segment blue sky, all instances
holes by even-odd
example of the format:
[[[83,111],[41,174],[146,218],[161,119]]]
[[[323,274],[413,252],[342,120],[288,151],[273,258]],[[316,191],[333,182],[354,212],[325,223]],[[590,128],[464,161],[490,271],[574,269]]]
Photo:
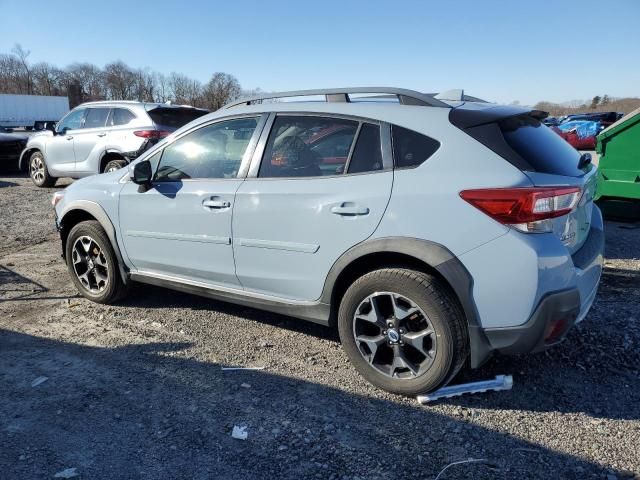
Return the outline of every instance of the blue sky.
[[[0,0],[0,53],[8,53],[16,42],[31,51],[30,61],[48,61],[61,67],[78,60],[101,65],[119,59],[134,67],[146,67],[166,73],[178,71],[205,82],[215,70],[232,73],[247,90],[258,87],[269,91],[344,86],[397,86],[432,92],[461,87],[469,94],[505,103],[517,100],[528,105],[540,100],[562,101],[587,98],[606,93],[612,96],[640,96],[640,0],[552,0],[348,1],[195,1],[135,0],[31,2]]]

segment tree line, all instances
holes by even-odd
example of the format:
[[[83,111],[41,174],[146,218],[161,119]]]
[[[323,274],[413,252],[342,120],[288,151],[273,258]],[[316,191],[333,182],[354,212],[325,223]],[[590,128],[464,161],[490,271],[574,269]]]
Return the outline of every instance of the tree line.
[[[71,108],[81,103],[100,100],[132,100],[151,102],[186,104],[211,110],[216,110],[245,93],[253,93],[242,91],[239,81],[231,74],[220,72],[213,73],[209,81],[204,83],[177,72],[173,72],[167,75],[145,68],[133,68],[121,61],[115,61],[107,64],[102,68],[90,63],[73,63],[62,69],[47,62],[30,63],[30,51],[23,48],[20,44],[16,44],[10,53],[0,53],[0,93],[40,95],[68,96]]]
[[[545,101],[539,102],[533,107],[537,109],[548,112],[554,116],[558,116],[577,113],[596,112],[607,112],[612,111],[617,112],[628,113],[640,107],[640,98],[634,98],[630,97],[624,98],[613,98],[606,94],[602,96],[596,95],[590,102],[580,101],[575,101],[561,104]]]

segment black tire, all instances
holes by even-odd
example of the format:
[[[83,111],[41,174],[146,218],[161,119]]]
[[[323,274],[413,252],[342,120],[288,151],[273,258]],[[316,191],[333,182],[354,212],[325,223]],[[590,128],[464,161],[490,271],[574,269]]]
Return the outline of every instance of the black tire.
[[[43,155],[40,151],[35,151],[30,157],[28,167],[29,174],[34,184],[38,187],[51,187],[55,185],[57,178],[50,175]]]
[[[87,220],[79,223],[72,228],[68,235],[65,247],[66,262],[73,282],[80,294],[86,298],[97,303],[108,304],[112,303],[123,297],[127,290],[122,280],[118,266],[117,258],[107,235],[100,223],[94,220]],[[76,265],[81,262],[80,247],[87,238],[92,240],[94,244],[89,243],[89,249],[86,253],[86,258],[92,255],[93,276],[90,268],[81,269],[82,265]],[[98,274],[102,279],[106,273],[107,280],[102,287],[98,284]],[[79,274],[88,271],[85,279],[88,285],[84,283]],[[78,249],[74,255],[74,248]],[[100,273],[96,273],[99,268]],[[95,288],[91,288],[92,284]]]
[[[425,273],[401,268],[385,268],[368,273],[356,280],[347,290],[339,306],[338,323],[339,334],[343,347],[355,368],[366,380],[380,388],[393,393],[410,396],[414,396],[434,391],[450,381],[463,366],[468,355],[468,335],[465,319],[457,300],[446,284],[436,277]],[[419,371],[412,376],[409,370],[407,378],[399,378],[393,365],[390,372],[384,373],[367,359],[355,339],[355,313],[371,296],[388,294],[379,292],[390,292],[400,298],[410,299],[422,311],[414,318],[421,318],[423,312],[430,326],[424,331],[433,331],[433,356],[423,372]],[[390,337],[382,335],[386,340],[378,347],[382,354],[388,353],[382,348],[395,352],[394,348],[402,346],[389,344]],[[377,353],[373,353],[369,358],[376,358]],[[377,332],[376,339],[382,334]],[[407,351],[406,343],[402,348]]]
[[[104,168],[102,173],[106,173],[112,171],[118,170],[124,167],[127,163],[125,160],[119,160],[112,160],[107,163]]]

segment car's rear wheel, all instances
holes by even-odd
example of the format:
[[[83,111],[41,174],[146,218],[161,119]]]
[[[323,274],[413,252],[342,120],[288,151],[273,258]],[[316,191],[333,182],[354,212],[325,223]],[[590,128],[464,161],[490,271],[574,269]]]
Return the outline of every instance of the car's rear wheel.
[[[420,272],[399,268],[388,268],[371,272],[361,277],[348,288],[340,304],[338,322],[340,337],[344,348],[355,368],[371,383],[389,392],[413,396],[435,390],[450,380],[461,368],[468,354],[468,341],[464,318],[456,300],[445,285],[436,277]]]
[[[120,169],[124,167],[127,163],[125,160],[122,160],[118,159],[120,160],[112,160],[108,162],[105,166],[103,173],[107,173],[115,171]]]
[[[125,286],[121,279],[116,256],[107,235],[99,222],[91,220],[78,223],[72,228],[67,238],[65,249],[67,265],[74,284],[80,293],[85,297],[97,303],[113,303],[125,293]]]
[[[41,152],[37,151],[31,155],[29,162],[29,171],[30,177],[35,185],[39,187],[51,187],[55,185],[57,178],[50,175],[44,158]]]

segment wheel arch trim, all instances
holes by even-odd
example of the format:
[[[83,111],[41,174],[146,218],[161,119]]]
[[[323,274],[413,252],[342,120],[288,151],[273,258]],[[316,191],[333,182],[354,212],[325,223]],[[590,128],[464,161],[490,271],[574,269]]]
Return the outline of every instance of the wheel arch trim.
[[[86,200],[75,200],[64,206],[64,207],[58,218],[59,225],[63,226],[65,217],[70,213],[74,211],[82,211],[92,216],[95,220],[99,222],[102,227],[105,231],[115,253],[121,275],[122,281],[126,284],[129,278],[129,274],[125,268],[125,264],[121,253],[117,239],[116,231],[111,220],[103,208],[98,204],[94,202]],[[63,243],[62,248],[64,253],[66,247]]]
[[[21,152],[18,163],[18,167],[21,172],[27,168],[28,168],[28,163],[30,158],[32,154],[38,151],[44,156],[43,149],[39,146],[33,145],[35,146],[28,146]]]
[[[127,156],[122,151],[115,148],[107,148],[101,153],[99,157],[98,168],[99,173],[102,173],[103,169],[110,160],[105,161],[106,158],[112,156],[118,156],[122,158],[126,163],[130,163]]]
[[[388,253],[404,255],[414,259],[433,269],[447,281],[459,301],[465,315],[469,335],[471,358],[471,366],[475,368],[481,365],[490,355],[492,350],[484,334],[473,297],[473,277],[459,259],[443,245],[431,241],[408,237],[385,237],[369,240],[358,244],[347,251],[333,264],[327,276],[320,301],[328,304],[332,302],[337,284],[341,275],[356,261],[372,254]]]

